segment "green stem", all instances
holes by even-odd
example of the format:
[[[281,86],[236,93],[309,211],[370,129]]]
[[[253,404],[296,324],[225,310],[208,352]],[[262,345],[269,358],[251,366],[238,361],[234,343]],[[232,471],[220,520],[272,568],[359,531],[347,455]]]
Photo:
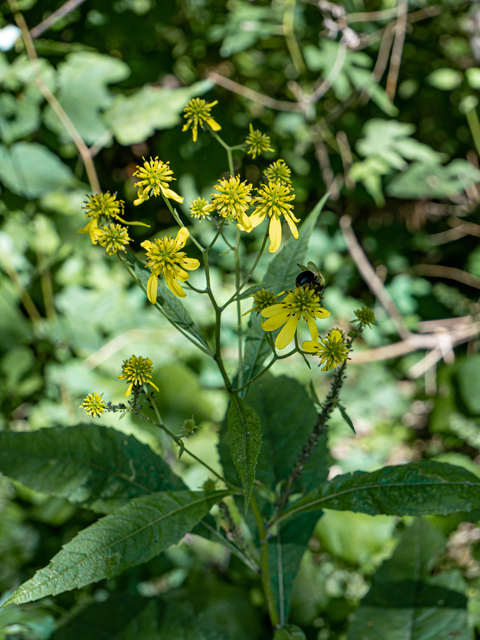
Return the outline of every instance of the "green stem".
[[[168,198],[161,194],[171,214],[177,223],[182,227],[186,227],[176,210],[172,206]],[[190,238],[200,251],[204,250],[203,246],[197,241],[193,235],[189,232],[190,234]]]
[[[233,159],[232,150],[234,148],[230,146],[226,143],[223,140],[217,133],[213,132],[212,133],[213,137],[217,140],[226,151],[227,153],[229,168],[230,173],[233,177],[234,174]]]
[[[203,251],[207,254],[212,248],[216,242],[220,234],[223,238],[223,232],[222,234],[223,227],[226,221],[224,218],[220,223],[216,233],[212,241]]]
[[[466,116],[468,124],[469,125],[474,142],[477,152],[480,156],[480,124],[478,116],[475,108],[466,112]]]
[[[298,351],[296,348],[287,354],[280,356],[276,353],[270,362],[257,374],[246,383],[242,386],[238,388],[232,389],[232,393],[238,393],[242,391],[252,384],[256,380],[262,376],[272,367],[274,363],[278,360],[284,359],[289,357]]]
[[[237,318],[238,353],[238,384],[242,387],[243,379],[243,334],[242,325],[241,302],[240,298],[238,296],[236,300]],[[240,259],[239,255],[240,239],[240,230],[237,229],[235,252],[235,283],[237,292],[240,292]]]
[[[271,623],[274,628],[278,627],[280,622],[275,602],[269,566],[268,547],[267,531],[253,493],[251,494],[250,505],[255,519],[259,535],[261,564],[260,562],[262,586],[267,603],[268,611]]]
[[[295,6],[296,0],[285,0],[285,7],[283,19],[283,29],[286,42],[291,57],[297,72],[299,75],[305,72],[305,66],[298,42],[295,37],[294,28]]]

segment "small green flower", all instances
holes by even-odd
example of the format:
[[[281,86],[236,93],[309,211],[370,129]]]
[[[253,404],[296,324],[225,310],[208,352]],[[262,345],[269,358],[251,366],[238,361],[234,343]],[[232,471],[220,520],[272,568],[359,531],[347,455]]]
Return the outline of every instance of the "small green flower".
[[[83,408],[86,414],[95,417],[100,417],[104,413],[106,409],[106,405],[101,395],[100,395],[95,392],[88,394],[79,408]]]
[[[196,425],[195,420],[193,415],[192,418],[186,419],[183,424],[183,430],[186,437],[189,437],[195,434],[195,432],[200,428]]]
[[[131,393],[134,386],[139,387],[145,384],[150,384],[158,392],[158,387],[148,378],[151,378],[153,373],[152,361],[148,358],[132,355],[129,360],[125,360],[122,366],[123,373],[117,378],[126,379],[129,383],[129,385],[125,396],[127,396]]]
[[[258,130],[254,130],[252,124],[249,125],[250,132],[247,137],[245,142],[248,148],[247,153],[251,155],[254,160],[257,155],[261,155],[263,152],[270,151],[274,152],[274,149],[270,148],[270,137]]]
[[[350,349],[349,344],[345,342],[344,337],[341,331],[337,329],[333,329],[326,337],[319,342],[318,340],[307,341],[303,343],[302,347],[306,352],[319,355],[321,363],[325,365],[321,371],[328,371],[335,368],[347,359]]]
[[[278,182],[291,183],[291,172],[290,168],[286,164],[282,158],[268,165],[270,166],[265,170],[264,174],[268,182]]]
[[[216,488],[216,481],[215,481],[212,479],[208,479],[204,482],[203,486],[203,490],[206,491],[214,491]]]
[[[191,125],[192,127],[192,134],[194,143],[197,139],[198,124],[204,128],[204,124],[207,124],[213,131],[217,131],[221,129],[221,127],[211,116],[210,111],[212,107],[216,105],[218,100],[208,104],[205,100],[198,98],[194,98],[188,102],[184,109],[184,117],[188,120],[181,131],[187,131]]]
[[[373,324],[375,324],[375,314],[371,309],[366,307],[362,307],[361,309],[354,311],[354,316],[355,314],[357,321],[361,324],[362,328],[366,326],[369,327]]]
[[[138,190],[138,198],[134,201],[134,205],[138,205],[149,199],[152,195],[157,197],[161,194],[166,198],[172,199],[183,204],[183,198],[170,189],[168,183],[175,179],[171,170],[168,162],[162,162],[157,158],[150,158],[149,162],[144,159],[143,167],[137,166],[137,170],[132,175],[141,179],[135,185]]]
[[[210,219],[209,211],[208,208],[208,204],[205,198],[200,197],[194,200],[193,200],[190,206],[190,214],[192,218],[197,218],[200,222],[204,219]]]
[[[112,224],[96,230],[96,238],[98,243],[105,248],[108,255],[110,256],[114,255],[119,251],[126,251],[125,247],[131,242],[131,238],[128,235],[128,230],[120,224]]]
[[[255,293],[250,295],[253,299],[254,304],[252,308],[243,315],[246,315],[252,312],[256,312],[258,316],[258,314],[265,309],[275,304],[276,302],[276,298],[283,293],[275,294],[270,290],[262,288]],[[263,317],[261,323],[262,328],[265,321]]]

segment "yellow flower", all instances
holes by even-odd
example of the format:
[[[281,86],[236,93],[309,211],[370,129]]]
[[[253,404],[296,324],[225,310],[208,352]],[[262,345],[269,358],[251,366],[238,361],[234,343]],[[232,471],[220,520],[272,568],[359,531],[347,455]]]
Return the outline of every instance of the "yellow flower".
[[[106,408],[106,405],[101,395],[95,393],[88,394],[79,408],[83,408],[85,412],[89,415],[93,417],[100,417],[104,412]]]
[[[121,379],[125,379],[130,383],[124,396],[128,396],[131,392],[134,386],[141,386],[148,383],[159,392],[158,387],[148,378],[151,378],[153,373],[152,361],[148,358],[132,355],[130,359],[124,361],[122,368],[123,374],[117,377]]]
[[[198,219],[200,222],[204,219],[208,219],[210,218],[209,214],[208,205],[207,201],[202,197],[200,197],[194,200],[193,200],[190,206],[190,213],[191,217]]]
[[[137,166],[137,170],[132,174],[141,180],[134,185],[138,190],[138,198],[134,201],[134,205],[138,205],[149,199],[152,195],[157,196],[161,194],[166,198],[172,199],[182,204],[184,199],[169,188],[169,182],[175,179],[171,170],[168,162],[162,162],[157,157],[154,159],[150,158],[149,162],[144,160],[143,167]]]
[[[290,180],[291,173],[290,169],[283,159],[280,159],[270,164],[268,168],[263,172],[268,182],[282,182],[291,183],[291,178]]]
[[[270,148],[270,137],[258,130],[254,130],[252,124],[249,124],[250,132],[245,141],[248,147],[247,153],[251,155],[254,160],[257,154],[258,155],[266,151],[274,151],[274,149]]]
[[[197,259],[188,258],[185,252],[178,251],[184,247],[189,236],[189,230],[182,226],[179,230],[175,239],[172,236],[154,240],[154,242],[148,241],[142,242],[141,245],[146,251],[148,261],[146,266],[151,269],[151,275],[147,284],[147,295],[149,300],[153,305],[156,302],[159,276],[164,276],[167,284],[172,293],[178,297],[185,297],[186,295],[179,282],[185,282],[190,275],[183,269],[192,270],[196,269],[201,265]]]
[[[307,323],[313,341],[318,341],[318,330],[315,323],[316,318],[326,318],[330,315],[329,311],[322,307],[320,298],[314,289],[307,287],[300,287],[289,292],[281,303],[275,304],[261,311],[261,315],[266,319],[263,324],[264,331],[272,331],[278,329],[284,325],[277,337],[275,343],[276,348],[283,349],[289,344],[294,336],[301,318]]]
[[[205,100],[198,98],[194,98],[188,102],[184,109],[184,116],[187,120],[186,124],[183,127],[182,131],[187,131],[191,125],[192,127],[193,142],[197,141],[197,135],[198,125],[204,127],[204,123],[208,124],[213,131],[217,131],[221,129],[221,127],[211,116],[210,111],[212,107],[216,105],[218,100],[208,104]]]
[[[86,217],[90,219],[89,223],[83,228],[77,231],[78,233],[89,234],[93,244],[97,243],[96,234],[96,230],[99,224],[99,219],[102,218],[121,220],[120,213],[123,215],[123,208],[124,204],[122,200],[117,200],[116,193],[112,194],[108,191],[104,193],[90,195],[84,203],[83,207]]]
[[[252,200],[250,193],[253,186],[246,181],[240,182],[240,178],[231,176],[228,180],[224,178],[219,181],[214,187],[218,193],[212,194],[213,198],[212,202],[206,207],[209,212],[217,210],[222,217],[237,220],[239,228],[248,232],[252,230],[252,225],[246,213]]]
[[[268,213],[270,219],[269,228],[270,245],[269,252],[276,252],[280,247],[282,236],[281,216],[283,216],[287,223],[293,236],[298,240],[298,232],[295,222],[300,222],[293,214],[293,205],[289,203],[295,199],[295,195],[290,184],[285,184],[281,182],[270,182],[263,184],[257,191],[257,195],[253,198],[252,203],[257,205],[250,219],[253,228],[261,224]]]
[[[126,251],[125,247],[132,241],[128,234],[128,230],[120,224],[111,224],[95,231],[95,235],[97,242],[106,249],[107,254],[110,256],[114,255],[119,251]]]
[[[302,348],[309,353],[317,354],[320,358],[321,364],[325,365],[321,371],[328,371],[335,368],[347,359],[350,349],[349,344],[345,342],[342,332],[337,329],[333,329],[326,338],[319,342],[318,339],[304,342]]]

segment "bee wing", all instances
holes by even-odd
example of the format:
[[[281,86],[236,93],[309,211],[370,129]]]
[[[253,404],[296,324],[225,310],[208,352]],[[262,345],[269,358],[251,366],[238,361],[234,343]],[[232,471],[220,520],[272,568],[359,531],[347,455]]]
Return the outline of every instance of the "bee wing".
[[[305,267],[304,265],[297,263],[297,266],[303,271],[308,271],[310,270],[309,267]],[[308,264],[312,264],[314,263],[310,263]]]
[[[307,269],[305,270],[309,270],[317,276],[321,275],[317,267],[314,262],[309,261],[307,264]]]

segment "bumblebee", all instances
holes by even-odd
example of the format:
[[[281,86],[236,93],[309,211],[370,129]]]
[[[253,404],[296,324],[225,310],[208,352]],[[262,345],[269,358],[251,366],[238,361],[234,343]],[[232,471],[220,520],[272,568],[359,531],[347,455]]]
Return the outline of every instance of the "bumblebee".
[[[302,265],[297,263],[302,272],[296,277],[296,287],[303,287],[307,286],[314,289],[319,297],[322,298],[325,287],[325,281],[321,273],[313,262],[308,262],[307,266]]]

